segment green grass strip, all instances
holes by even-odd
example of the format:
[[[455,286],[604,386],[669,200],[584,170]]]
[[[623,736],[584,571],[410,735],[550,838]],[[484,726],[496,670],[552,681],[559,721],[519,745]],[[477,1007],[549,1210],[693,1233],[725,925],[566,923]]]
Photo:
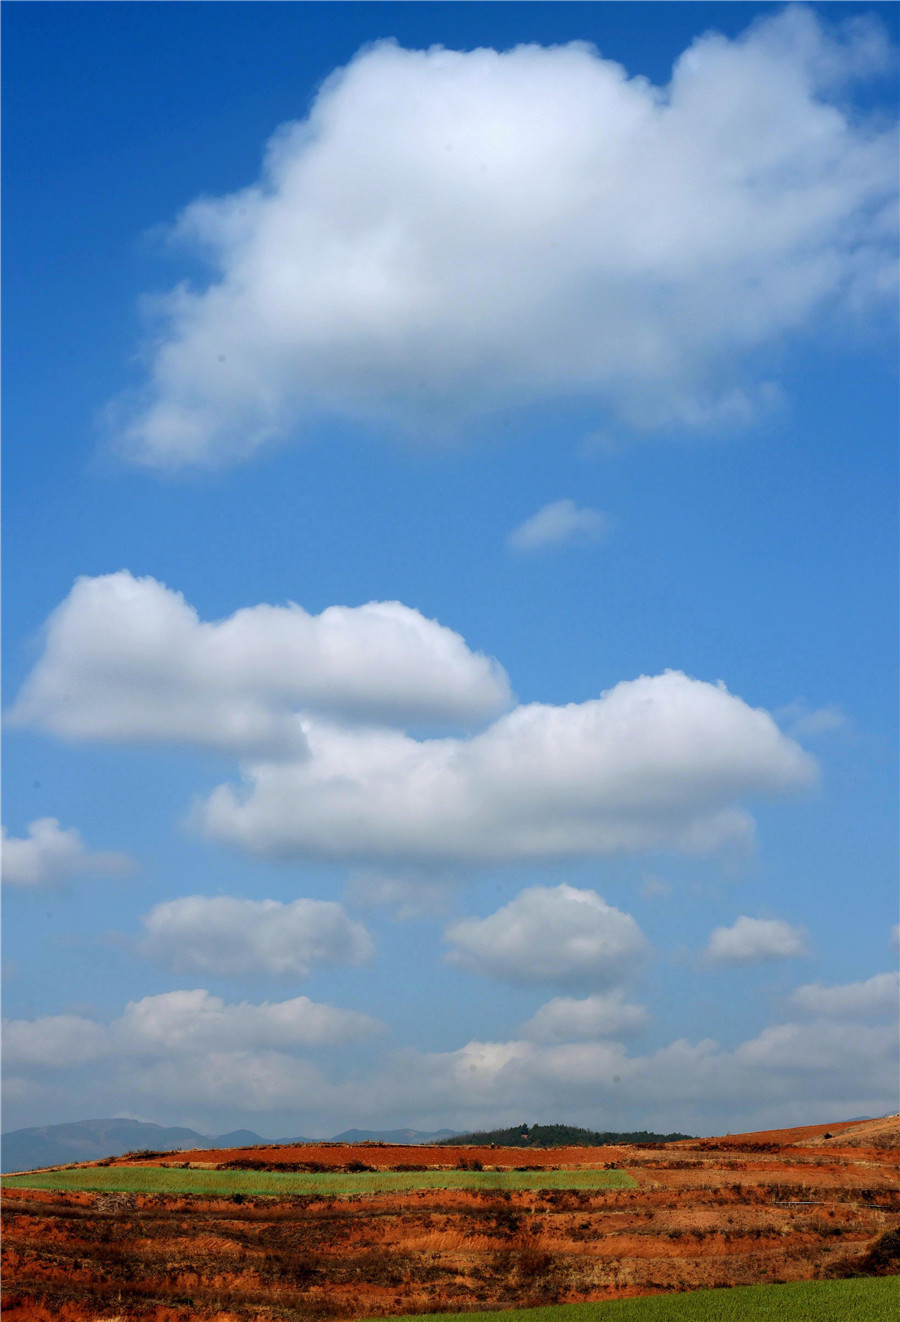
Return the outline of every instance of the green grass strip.
[[[4,1187],[40,1189],[227,1196],[239,1193],[246,1196],[325,1195],[345,1195],[432,1189],[518,1190],[531,1189],[616,1189],[636,1187],[635,1179],[622,1170],[475,1171],[451,1170],[429,1170],[418,1172],[383,1171],[351,1173],[319,1173],[180,1169],[170,1167],[130,1166],[126,1167],[94,1167],[3,1176]]]
[[[586,1303],[517,1310],[422,1315],[393,1319],[389,1322],[896,1322],[900,1314],[900,1276],[762,1285],[638,1297],[605,1303]]]

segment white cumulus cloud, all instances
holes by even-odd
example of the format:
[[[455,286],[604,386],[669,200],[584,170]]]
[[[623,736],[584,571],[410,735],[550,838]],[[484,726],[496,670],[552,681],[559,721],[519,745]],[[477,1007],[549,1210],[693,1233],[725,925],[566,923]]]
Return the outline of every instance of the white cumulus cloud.
[[[53,887],[80,876],[117,876],[131,871],[135,864],[127,855],[110,851],[92,851],[87,849],[77,828],[62,829],[55,817],[36,819],[28,826],[26,838],[9,837],[2,828],[2,879],[4,884],[30,888]]]
[[[807,984],[796,989],[792,994],[791,1001],[795,1008],[811,1014],[832,1018],[867,1016],[885,1013],[897,1014],[900,1009],[900,975],[896,972],[878,974],[865,981],[827,986],[820,983]]]
[[[518,707],[472,738],[416,740],[396,731],[352,729],[312,719],[302,721],[308,754],[304,761],[250,764],[242,787],[220,786],[199,806],[195,818],[210,836],[254,853],[285,858],[313,857],[349,860],[396,860],[427,866],[510,862],[666,849],[698,854],[752,839],[752,821],[739,805],[745,797],[793,793],[815,782],[816,762],[778,729],[768,712],[750,707],[721,686],[694,680],[677,671],[618,684],[597,700],[560,707],[536,704]]]
[[[381,1025],[368,1015],[313,1001],[304,996],[281,1002],[247,1003],[227,1003],[202,988],[154,995],[129,1003],[122,1017],[111,1024],[112,1037],[119,1049],[139,1053],[166,1055],[181,1052],[288,1049],[358,1041],[381,1031]]]
[[[608,905],[597,893],[563,884],[556,887],[533,887],[523,890],[510,903],[484,919],[466,918],[448,927],[445,936],[453,948],[446,957],[448,962],[465,969],[517,983],[552,983],[607,986],[625,978],[646,949],[646,940],[632,916]]]
[[[894,240],[889,208],[896,187],[895,139],[890,129],[846,107],[846,85],[889,66],[889,46],[873,19],[826,23],[811,9],[791,7],[758,21],[734,41],[708,32],[682,53],[665,88],[635,77],[585,43],[495,51],[406,50],[389,41],[365,49],[324,82],[305,121],[281,125],[269,143],[260,180],[229,196],[198,198],[179,217],[171,237],[205,258],[211,271],[207,287],[182,283],[156,304],[160,322],[144,387],[112,409],[121,443],[138,461],[162,467],[246,457],[263,442],[326,412],[435,431],[477,412],[562,396],[588,397],[637,428],[670,421],[712,426],[751,416],[764,389],[747,361],[758,348],[814,325],[835,306],[864,307],[893,288]]]
[[[807,954],[806,936],[803,930],[779,919],[762,919],[740,916],[731,927],[719,927],[714,930],[704,953],[707,962],[720,965],[747,965]]]
[[[583,998],[557,997],[544,1004],[521,1029],[522,1038],[542,1042],[557,1043],[633,1035],[646,1026],[649,1017],[645,1007],[627,1002],[621,988]]]
[[[180,972],[196,971],[220,977],[264,976],[306,978],[315,965],[362,964],[374,955],[374,943],[363,925],[350,919],[338,903],[304,898],[288,903],[221,897],[190,896],[157,904],[142,920],[146,934],[140,947],[143,954]]]
[[[609,521],[606,515],[594,509],[577,507],[574,501],[566,498],[547,504],[514,529],[508,536],[507,543],[511,549],[518,551],[536,551],[571,542],[589,543],[599,541],[608,531]]]
[[[390,723],[479,723],[509,704],[507,676],[495,662],[470,651],[459,635],[398,602],[374,602],[357,608],[333,606],[314,617],[297,605],[248,607],[219,622],[203,622],[181,595],[150,577],[136,578],[124,571],[95,578],[81,578],[46,623],[44,649],[8,717],[13,724],[39,726],[70,739],[191,743],[244,756],[303,755],[305,743],[297,715],[299,708],[327,712],[347,719]]]
[[[6,1021],[3,1027],[4,1057],[7,1065],[61,1069],[106,1057],[129,1058],[133,1056],[167,1058],[203,1054],[211,1053],[284,1051],[356,1042],[380,1033],[384,1026],[366,1014],[315,1002],[304,996],[281,1002],[229,1003],[201,988],[153,995],[128,1003],[122,1015],[106,1025],[81,1016],[65,1015]]]

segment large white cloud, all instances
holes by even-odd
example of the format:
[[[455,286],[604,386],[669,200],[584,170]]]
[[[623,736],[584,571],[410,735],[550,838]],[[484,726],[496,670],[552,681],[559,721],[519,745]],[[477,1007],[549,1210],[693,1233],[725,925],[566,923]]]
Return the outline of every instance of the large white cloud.
[[[217,1052],[286,1050],[353,1043],[380,1033],[383,1025],[366,1014],[312,1001],[304,996],[281,1002],[228,1003],[201,988],[148,996],[128,1004],[121,1016],[107,1025],[76,1015],[45,1016],[32,1021],[13,1020],[3,1023],[4,1060],[9,1067],[31,1066],[58,1069],[106,1057],[172,1057]]]
[[[820,983],[807,984],[796,989],[790,998],[794,1008],[816,1015],[831,1017],[854,1017],[888,1013],[896,1015],[900,1006],[900,974],[892,972],[878,974],[865,981],[827,986]]]
[[[398,602],[381,602],[354,608],[334,606],[313,617],[297,605],[248,607],[219,622],[203,622],[182,596],[150,577],[136,578],[124,571],[95,578],[81,578],[46,623],[44,650],[9,715],[13,724],[37,725],[68,738],[191,743],[248,756],[303,755],[304,738],[296,713],[302,707],[361,721],[463,723],[480,722],[509,704],[507,676],[495,662],[471,652],[459,635]]]
[[[137,579],[126,572],[80,580],[47,622],[44,650],[9,714],[12,724],[39,726],[65,737],[128,742],[194,743],[248,759],[242,790],[223,784],[195,809],[195,818],[212,836],[261,854],[435,868],[663,849],[700,853],[752,839],[753,822],[741,805],[746,798],[794,792],[814,782],[817,764],[761,710],[753,709],[725,689],[675,672],[621,683],[594,701],[560,707],[535,704],[516,708],[474,736],[419,739],[389,724],[481,721],[511,700],[505,674],[496,663],[469,650],[459,635],[395,602],[332,608],[313,618],[297,606],[248,608],[218,623],[203,623],[182,597],[151,578]]]
[[[858,308],[892,288],[894,244],[890,205],[896,185],[895,139],[889,129],[845,107],[846,84],[889,65],[889,46],[870,19],[828,26],[810,10],[795,7],[761,20],[735,41],[707,33],[683,53],[664,89],[633,76],[583,42],[546,48],[413,51],[387,42],[366,49],[323,84],[306,121],[283,125],[270,140],[260,181],[229,197],[197,199],[181,215],[172,235],[208,260],[212,281],[205,289],[182,284],[156,304],[161,321],[144,391],[112,410],[123,444],[141,462],[165,467],[245,456],[268,438],[325,411],[401,423],[423,434],[478,411],[563,395],[593,398],[637,427],[672,420],[710,425],[751,414],[760,383],[739,367],[759,347],[814,324],[833,304]]]
[[[309,752],[304,761],[257,763],[248,768],[244,787],[220,786],[197,810],[196,819],[213,838],[268,856],[458,864],[525,861],[660,849],[703,852],[752,837],[752,821],[738,805],[745,797],[793,793],[815,782],[816,762],[780,731],[766,711],[751,708],[721,686],[694,680],[677,672],[620,683],[597,700],[560,707],[535,704],[517,708],[474,737],[417,741],[397,731],[348,729],[309,718],[302,723]]]
[[[46,817],[30,823],[25,838],[8,837],[5,826],[2,830],[2,881],[7,885],[35,888],[56,886],[80,876],[117,876],[132,870],[135,863],[127,856],[116,851],[89,851],[76,828],[63,829],[56,818]]]
[[[128,1004],[123,1016],[112,1024],[113,1040],[123,1049],[137,1053],[166,1055],[181,1051],[290,1049],[359,1041],[380,1032],[382,1025],[366,1014],[312,1001],[304,996],[281,1002],[230,1004],[200,988],[149,996]]]
[[[374,945],[363,924],[352,921],[338,903],[304,898],[288,903],[221,897],[192,896],[159,903],[142,919],[146,934],[140,946],[143,955],[172,967],[177,972],[197,971],[220,977],[264,976],[306,978],[314,966],[366,962],[374,954]]]
[[[450,926],[444,934],[453,947],[446,957],[448,962],[462,968],[517,983],[554,983],[605,986],[621,981],[632,969],[646,948],[646,941],[632,916],[610,906],[593,890],[583,890],[564,884],[554,887],[531,887],[519,893],[511,902],[484,919],[466,918]]]
[[[707,962],[720,965],[748,965],[807,954],[806,936],[802,929],[795,927],[780,919],[760,919],[741,916],[729,927],[717,927],[711,934],[704,956]]]

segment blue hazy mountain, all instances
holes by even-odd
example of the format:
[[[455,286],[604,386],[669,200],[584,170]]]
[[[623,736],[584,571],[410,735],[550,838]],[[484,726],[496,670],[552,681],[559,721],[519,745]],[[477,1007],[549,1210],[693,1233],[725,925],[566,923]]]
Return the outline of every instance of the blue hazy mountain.
[[[4,1173],[37,1169],[42,1167],[92,1161],[136,1150],[171,1151],[189,1148],[242,1147],[271,1144],[298,1144],[318,1141],[304,1136],[268,1140],[248,1129],[240,1129],[216,1136],[204,1135],[186,1127],[167,1127],[125,1118],[109,1118],[19,1129],[3,1134],[0,1140],[0,1169]],[[424,1132],[408,1129],[385,1131],[351,1129],[335,1136],[332,1141],[344,1142],[377,1141],[404,1144],[424,1143],[452,1136],[453,1131]]]
[[[184,1148],[247,1145],[266,1141],[248,1129],[219,1137],[204,1136],[189,1128],[169,1127],[123,1118],[110,1118],[20,1129],[3,1134],[0,1149],[0,1168],[6,1173],[77,1162],[86,1162],[137,1150],[171,1151]]]

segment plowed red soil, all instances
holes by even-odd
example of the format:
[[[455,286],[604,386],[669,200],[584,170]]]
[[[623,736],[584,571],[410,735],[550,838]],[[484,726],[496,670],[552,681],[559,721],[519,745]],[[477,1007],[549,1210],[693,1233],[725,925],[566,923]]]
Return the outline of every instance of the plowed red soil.
[[[580,1147],[544,1149],[493,1148],[461,1146],[427,1146],[392,1145],[372,1142],[356,1144],[329,1143],[283,1146],[267,1145],[236,1149],[205,1149],[161,1155],[154,1164],[178,1165],[188,1161],[195,1165],[214,1166],[238,1159],[262,1159],[273,1171],[288,1165],[316,1163],[326,1169],[341,1170],[355,1159],[377,1169],[392,1169],[413,1164],[450,1169],[458,1166],[461,1160],[481,1159],[486,1166],[506,1168],[528,1165],[569,1169],[602,1165],[610,1159],[598,1156],[611,1150]],[[127,1164],[126,1160],[120,1159],[112,1164]]]
[[[476,1156],[489,1166],[579,1167],[615,1164],[633,1173],[637,1189],[520,1191],[430,1190],[348,1197],[218,1198],[9,1190],[4,1198],[4,1315],[11,1322],[202,1322],[294,1322],[617,1298],[642,1293],[899,1269],[890,1247],[900,1225],[899,1120],[887,1127],[895,1146],[856,1146],[862,1126],[835,1125],[654,1146],[564,1149],[434,1148],[323,1144],[160,1155],[153,1164],[224,1164],[235,1161],[263,1161],[274,1169],[314,1162],[339,1169],[356,1160],[371,1166],[452,1166]]]

